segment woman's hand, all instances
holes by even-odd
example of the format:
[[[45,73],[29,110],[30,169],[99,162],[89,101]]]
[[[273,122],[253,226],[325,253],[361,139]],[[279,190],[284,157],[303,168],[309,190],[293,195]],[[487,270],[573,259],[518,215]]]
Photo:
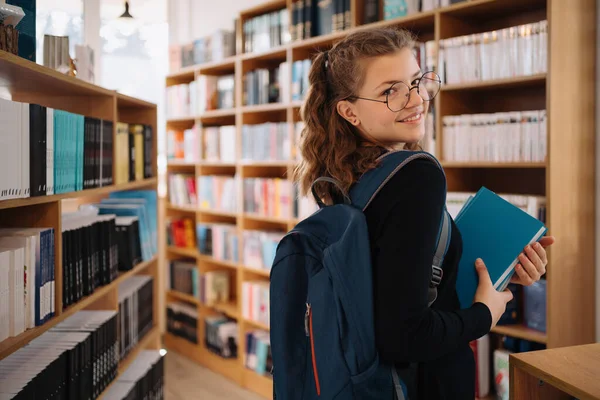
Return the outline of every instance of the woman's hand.
[[[546,272],[546,267],[548,263],[547,255],[545,249],[555,242],[555,238],[552,236],[544,236],[540,241],[525,247],[524,252],[519,255],[519,262],[515,267],[515,274],[511,277],[511,282],[525,286],[529,286],[540,279]]]
[[[477,259],[475,265],[479,278],[478,287],[475,294],[474,302],[479,302],[485,304],[490,311],[492,319],[491,329],[495,326],[505,311],[507,303],[513,298],[513,294],[508,288],[501,292],[497,291],[494,287],[485,264],[482,259]]]

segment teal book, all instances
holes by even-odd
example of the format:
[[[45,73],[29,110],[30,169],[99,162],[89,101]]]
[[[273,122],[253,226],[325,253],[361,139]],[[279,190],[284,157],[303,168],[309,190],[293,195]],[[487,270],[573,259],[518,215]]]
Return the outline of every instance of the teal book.
[[[455,222],[461,234],[463,243],[463,251],[459,265],[456,288],[461,308],[471,307],[478,284],[478,276],[475,267],[475,259],[480,258],[484,261],[496,290],[503,291],[507,286],[518,262],[518,256],[524,249],[526,245],[536,242],[546,233],[547,229],[542,222],[517,207],[483,186],[476,194],[467,201],[457,216]]]

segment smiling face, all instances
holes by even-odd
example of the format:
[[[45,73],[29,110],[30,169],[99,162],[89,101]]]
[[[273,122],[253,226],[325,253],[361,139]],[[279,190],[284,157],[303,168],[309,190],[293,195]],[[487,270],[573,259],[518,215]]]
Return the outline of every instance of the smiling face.
[[[357,99],[339,101],[337,108],[338,113],[358,129],[365,138],[392,148],[397,148],[406,143],[416,143],[423,138],[425,131],[425,118],[429,105],[417,92],[416,88],[410,91],[410,100],[406,103],[405,91],[407,87],[411,87],[417,83],[415,80],[421,77],[422,73],[416,60],[409,47],[387,55],[383,55],[363,60],[363,71],[364,75],[360,86],[354,95]],[[407,105],[401,110],[392,112],[385,103],[387,94],[390,107],[395,110],[402,107],[394,107],[394,104]]]

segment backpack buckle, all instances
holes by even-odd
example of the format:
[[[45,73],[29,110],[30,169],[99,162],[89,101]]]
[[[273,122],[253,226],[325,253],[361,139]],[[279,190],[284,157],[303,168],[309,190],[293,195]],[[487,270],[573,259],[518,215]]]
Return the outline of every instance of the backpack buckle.
[[[432,265],[432,275],[430,287],[436,287],[441,283],[443,275],[443,269],[439,267],[434,265],[433,267]]]

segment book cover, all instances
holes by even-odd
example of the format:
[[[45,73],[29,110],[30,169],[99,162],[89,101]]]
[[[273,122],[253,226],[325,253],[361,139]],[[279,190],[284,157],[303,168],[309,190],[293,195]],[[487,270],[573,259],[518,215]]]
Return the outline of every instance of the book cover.
[[[465,205],[458,215],[455,221],[463,239],[463,252],[460,260],[456,288],[462,309],[471,306],[478,284],[478,278],[475,266],[475,259],[480,258],[484,261],[496,290],[501,291],[505,289],[513,273],[518,260],[518,255],[522,252],[526,245],[539,240],[545,233],[547,229],[543,223],[483,186]]]

